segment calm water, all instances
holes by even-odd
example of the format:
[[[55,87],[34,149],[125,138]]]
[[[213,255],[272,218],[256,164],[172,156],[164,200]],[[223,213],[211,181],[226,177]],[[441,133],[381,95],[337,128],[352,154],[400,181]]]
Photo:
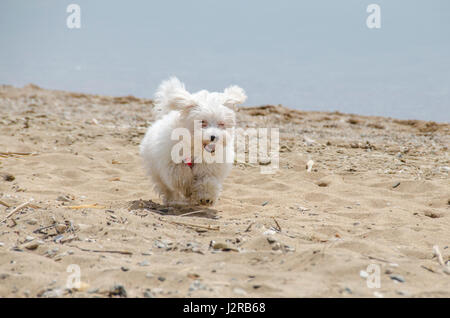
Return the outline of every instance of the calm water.
[[[29,0],[0,0],[0,83],[21,86],[31,82],[47,88],[113,95],[134,95],[140,97],[151,97],[160,81],[173,74],[185,81],[189,90],[221,90],[228,85],[236,83],[245,88],[249,96],[247,105],[281,104],[294,108],[308,110],[334,110],[361,114],[444,121],[450,121],[450,0],[416,0],[348,0],[288,1],[234,0],[222,1],[200,0],[183,1]],[[81,29],[69,29],[66,25],[66,8],[72,2],[81,6]],[[366,26],[367,4],[378,3],[381,8],[381,29],[370,29]]]

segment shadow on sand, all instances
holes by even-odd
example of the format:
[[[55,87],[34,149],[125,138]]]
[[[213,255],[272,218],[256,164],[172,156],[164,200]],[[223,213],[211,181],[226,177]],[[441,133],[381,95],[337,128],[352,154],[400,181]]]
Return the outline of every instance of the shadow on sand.
[[[138,200],[131,201],[130,200],[128,210],[143,210],[155,213],[162,215],[170,215],[192,217],[199,217],[213,219],[218,219],[217,210],[202,206],[167,206],[156,203],[151,200]]]

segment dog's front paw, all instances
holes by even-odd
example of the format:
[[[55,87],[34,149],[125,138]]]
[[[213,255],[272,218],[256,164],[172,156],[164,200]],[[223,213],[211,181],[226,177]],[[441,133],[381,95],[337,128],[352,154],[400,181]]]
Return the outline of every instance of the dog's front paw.
[[[206,206],[210,206],[215,204],[218,198],[220,190],[220,186],[215,179],[211,180],[203,180],[203,182],[197,183],[194,187],[193,192],[191,197],[193,201],[193,203]]]
[[[191,200],[192,198],[192,203],[196,205],[209,206],[210,206],[214,205],[216,201],[216,197],[214,195],[214,197],[209,194],[205,192],[201,191],[202,192],[194,192],[192,195]]]

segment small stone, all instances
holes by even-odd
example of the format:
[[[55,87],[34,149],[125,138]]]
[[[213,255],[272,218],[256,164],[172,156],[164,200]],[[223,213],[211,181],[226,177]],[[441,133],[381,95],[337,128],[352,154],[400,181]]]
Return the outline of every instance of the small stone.
[[[272,246],[272,250],[277,251],[277,250],[281,250],[282,247],[280,243],[278,242],[274,243]]]
[[[34,240],[35,238],[31,236],[27,236],[25,240],[25,242],[29,242]]]
[[[397,281],[401,283],[404,283],[405,281],[405,279],[400,275],[391,275],[390,278],[395,281]]]
[[[78,291],[82,292],[87,290],[90,286],[88,283],[84,282],[80,282],[78,286],[72,289],[76,290],[74,291]]]
[[[3,280],[9,277],[10,275],[6,273],[2,273],[1,275],[0,273],[0,280]]]
[[[0,247],[3,247],[4,245],[4,243],[2,242],[0,242]]]
[[[152,278],[155,276],[151,273],[147,273],[146,276],[146,278]]]
[[[61,196],[58,196],[56,200],[59,201],[66,202],[70,202],[70,198],[68,196],[64,195],[59,195]]]
[[[64,237],[64,235],[58,235],[52,240],[56,243],[59,243]]]
[[[384,295],[379,292],[376,291],[373,293],[375,297],[380,298],[384,298]]]
[[[423,214],[426,216],[432,218],[438,218],[442,217],[442,215],[438,213],[431,211],[427,211]]]
[[[38,248],[39,244],[36,242],[31,242],[27,244],[24,247],[29,250],[34,250]]]
[[[110,290],[108,294],[110,297],[113,296],[117,296],[125,298],[127,297],[127,293],[125,289],[122,285],[114,285]]]
[[[276,231],[272,229],[270,229],[266,230],[264,233],[263,231],[263,235],[268,236],[274,235],[276,232]]]
[[[225,243],[217,242],[217,243],[215,242],[211,244],[211,245],[214,250],[219,250],[227,252],[230,251],[238,251],[238,250],[230,246]]]
[[[99,288],[93,288],[89,290],[86,292],[90,294],[95,294],[99,292]]]
[[[146,290],[143,294],[145,298],[154,298],[154,297],[150,291],[151,290]]]
[[[234,288],[233,291],[235,294],[242,295],[247,295],[247,292],[244,290],[240,288]]]
[[[59,224],[55,226],[55,229],[58,234],[62,234],[63,233],[67,230],[67,226],[64,224]]]
[[[395,183],[392,187],[393,188],[397,188],[400,184],[400,182]]]
[[[270,243],[268,244],[272,244],[277,242],[276,239],[271,236],[270,236],[266,238],[268,239],[266,240]]]
[[[167,279],[166,278],[161,276],[157,278],[159,279],[158,280],[162,282],[163,282]]]
[[[264,206],[268,204],[270,202],[268,201],[264,201],[262,204],[262,206]]]
[[[306,168],[307,172],[311,172],[314,164],[314,161],[313,160],[309,160],[306,165]]]
[[[198,290],[206,290],[207,288],[206,286],[202,284],[199,280],[196,280],[190,285],[189,290],[190,292]],[[155,289],[154,292],[156,292]]]
[[[149,266],[149,262],[146,260],[144,260],[140,262],[137,264],[140,266]]]
[[[129,268],[124,266],[123,267],[122,265],[121,270],[125,272],[129,271]]]
[[[352,290],[348,287],[347,287],[343,290],[350,294],[353,294]]]
[[[360,277],[365,278],[369,277],[369,275],[366,271],[362,270],[360,272]]]
[[[40,291],[37,295],[37,297],[48,298],[54,298],[62,296],[64,294],[64,290],[62,289],[47,289]]]
[[[36,225],[38,223],[36,219],[32,218],[27,220],[26,219],[26,223],[29,225]]]
[[[3,175],[3,179],[8,182],[11,182],[15,180],[15,177],[11,174],[7,173]]]

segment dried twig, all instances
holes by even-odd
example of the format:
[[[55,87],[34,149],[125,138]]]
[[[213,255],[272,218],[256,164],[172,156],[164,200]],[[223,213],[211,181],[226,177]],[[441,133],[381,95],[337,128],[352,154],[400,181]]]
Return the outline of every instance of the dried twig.
[[[9,158],[7,157],[24,156],[32,156],[37,155],[37,153],[31,152],[0,152],[0,157]]]
[[[7,215],[5,219],[3,219],[0,223],[1,224],[8,220],[9,218],[22,209],[28,206],[33,200],[34,199],[30,199],[29,201],[22,204],[18,206],[14,209]]]
[[[39,233],[44,230],[56,227],[58,224],[59,223],[54,223],[54,224],[47,226],[41,227],[33,231],[33,233]]]
[[[112,250],[95,250],[87,249],[76,246],[70,245],[66,245],[68,246],[80,249],[80,250],[88,252],[103,253],[110,253],[119,254],[128,255],[132,255],[133,253],[128,251]]]
[[[254,222],[250,223],[250,224],[244,232],[249,232],[251,228],[255,223],[256,222]]]
[[[96,209],[104,209],[107,207],[105,206],[101,206],[96,203],[94,204],[83,205],[73,206],[66,206],[66,208],[73,209],[89,209],[87,208]]]
[[[278,231],[281,232],[282,231],[281,227],[277,221],[275,217],[273,217],[273,219],[276,224],[278,228]]]
[[[11,207],[11,205],[1,200],[0,199],[0,204],[6,206],[7,208]]]
[[[369,258],[369,259],[376,260],[387,263],[394,263],[387,260],[376,257],[375,257],[368,255],[363,255],[365,256]]]
[[[427,267],[423,265],[421,265],[421,269],[422,268],[430,272],[435,273],[437,272],[433,269],[429,267]]]
[[[181,217],[191,215],[193,214],[205,212],[207,210],[202,209],[204,210],[199,210],[186,213],[179,215],[177,216]]]
[[[209,230],[219,231],[217,230],[221,229],[217,226],[218,227],[213,227],[209,225],[208,226],[192,224],[185,223],[181,222],[171,221],[169,222],[176,225],[181,225],[190,227],[195,228],[199,228]]]

